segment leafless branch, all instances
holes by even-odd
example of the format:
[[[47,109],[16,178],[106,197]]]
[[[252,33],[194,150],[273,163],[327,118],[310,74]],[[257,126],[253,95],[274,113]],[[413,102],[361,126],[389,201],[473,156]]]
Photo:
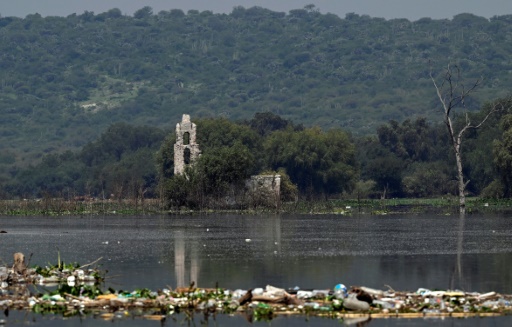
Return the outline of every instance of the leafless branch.
[[[465,189],[469,182],[464,180],[462,156],[461,152],[462,140],[463,134],[469,129],[479,128],[487,120],[491,114],[495,112],[497,107],[495,105],[476,126],[472,124],[467,109],[465,99],[481,84],[482,78],[478,79],[468,88],[464,85],[459,67],[457,66],[452,67],[448,64],[441,85],[438,85],[433,75],[431,67],[430,76],[436,90],[436,93],[442,105],[444,113],[444,121],[447,127],[453,148],[456,160],[458,179],[459,202],[461,213],[465,212]],[[452,111],[457,108],[462,108],[465,113],[465,124],[457,133],[454,129],[454,125],[452,121]]]
[[[99,258],[92,262],[81,266],[78,268],[81,269],[94,264],[98,262],[104,258],[102,257]]]

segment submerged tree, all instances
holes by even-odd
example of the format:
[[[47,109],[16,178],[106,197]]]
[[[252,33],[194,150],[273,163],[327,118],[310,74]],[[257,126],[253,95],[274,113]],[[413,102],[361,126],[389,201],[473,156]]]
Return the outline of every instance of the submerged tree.
[[[481,78],[478,79],[468,87],[464,85],[459,67],[457,66],[452,67],[448,65],[443,75],[442,82],[438,84],[431,70],[430,77],[436,90],[437,95],[443,108],[443,112],[444,122],[447,127],[451,144],[454,151],[456,161],[459,201],[460,212],[465,213],[465,189],[470,180],[465,180],[463,170],[463,162],[461,150],[463,136],[469,129],[478,129],[485,123],[488,118],[502,106],[502,102],[497,102],[491,106],[485,107],[487,110],[477,124],[472,123],[466,106],[466,101],[470,95],[481,83]],[[453,120],[457,110],[463,113],[463,122],[459,127],[454,124]]]

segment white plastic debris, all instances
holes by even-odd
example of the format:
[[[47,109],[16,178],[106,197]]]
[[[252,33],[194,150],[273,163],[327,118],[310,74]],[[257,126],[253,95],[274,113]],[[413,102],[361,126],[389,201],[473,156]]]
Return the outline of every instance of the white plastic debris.
[[[75,286],[75,280],[76,280],[75,276],[72,275],[67,277],[67,282],[68,286],[73,287]]]
[[[379,296],[383,296],[384,294],[385,293],[381,290],[379,290],[367,287],[361,286],[363,287],[360,287],[361,290],[371,295]]]

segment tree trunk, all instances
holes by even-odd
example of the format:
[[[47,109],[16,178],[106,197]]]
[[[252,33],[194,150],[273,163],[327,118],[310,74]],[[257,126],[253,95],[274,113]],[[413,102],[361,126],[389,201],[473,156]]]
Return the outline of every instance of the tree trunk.
[[[465,213],[465,190],[466,184],[464,180],[461,154],[459,148],[458,152],[456,149],[455,153],[457,166],[458,180],[459,205],[460,211],[461,214]]]
[[[436,82],[431,71],[430,76],[435,88],[439,99],[443,107],[443,114],[453,148],[456,160],[459,198],[459,206],[461,214],[465,213],[465,189],[468,183],[464,179],[462,157],[461,150],[462,138],[465,132],[469,129],[478,129],[496,109],[495,105],[477,125],[473,125],[470,121],[467,111],[465,113],[466,124],[456,133],[454,129],[452,121],[453,111],[457,108],[463,108],[465,111],[465,100],[476,88],[480,83],[480,79],[477,79],[475,83],[469,88],[465,88],[461,81],[460,70],[456,67],[455,71],[456,75],[454,77],[451,67],[448,66],[444,75],[444,79],[440,87]]]
[[[447,122],[449,133],[452,139],[452,143],[456,160],[458,186],[459,204],[460,213],[462,214],[465,213],[465,190],[467,183],[464,179],[462,158],[461,149],[462,136],[465,129],[461,130],[461,132],[456,136],[455,136],[451,119],[447,119]]]

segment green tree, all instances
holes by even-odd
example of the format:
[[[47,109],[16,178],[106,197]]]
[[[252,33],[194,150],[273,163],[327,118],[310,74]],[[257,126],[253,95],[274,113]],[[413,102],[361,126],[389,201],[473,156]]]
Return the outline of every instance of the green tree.
[[[493,143],[493,148],[494,162],[499,174],[499,181],[501,182],[504,193],[502,196],[509,198],[512,194],[512,115],[508,114],[503,117],[501,123],[501,128],[503,132],[501,140],[495,140]]]
[[[97,140],[89,143],[84,146],[79,154],[81,161],[85,166],[85,173],[87,177],[88,193],[113,195],[120,199],[124,197],[139,198],[144,192],[144,196],[154,196],[156,192],[158,170],[154,162],[156,153],[163,140],[165,134],[162,130],[145,126],[134,126],[123,123],[112,124]]]
[[[293,125],[288,121],[273,113],[269,112],[265,112],[263,113],[256,113],[252,119],[248,122],[249,126],[261,136],[266,136],[272,132],[278,130],[282,130],[287,128],[287,127]]]
[[[41,162],[37,165],[29,167],[18,172],[14,181],[9,184],[7,188],[11,194],[23,197],[42,197],[44,194],[55,197],[67,196],[78,194],[83,194],[86,177],[85,172],[85,165],[81,163],[78,156],[70,151],[67,151],[61,154],[51,154],[44,156]]]
[[[81,153],[82,160],[89,166],[96,164],[100,164],[105,161],[119,161],[125,153],[132,152],[142,148],[157,148],[161,143],[165,135],[162,130],[146,126],[134,126],[124,123],[117,123],[112,125],[101,135],[99,139],[84,146]]]
[[[171,178],[174,174],[174,145],[176,141],[176,133],[169,133],[161,144],[160,148],[155,157],[157,169],[159,174],[159,178],[162,182],[167,179]]]
[[[222,147],[218,148],[214,151],[210,151],[202,155],[197,162],[196,170],[196,174],[200,176],[200,181],[203,187],[205,194],[211,194],[217,197],[224,196],[232,188],[240,191],[244,188],[246,179],[254,172],[254,167],[255,159],[249,148],[241,143],[237,143],[230,147]]]
[[[368,163],[366,168],[367,172],[367,177],[376,182],[376,187],[381,193],[381,198],[385,198],[389,196],[400,196],[403,194],[402,185],[402,176],[404,164],[404,161],[391,154],[376,158]]]
[[[402,178],[402,185],[404,194],[409,197],[420,198],[439,196],[443,196],[447,194],[456,194],[456,184],[453,180],[452,175],[445,162],[418,162],[412,164]]]
[[[420,117],[413,121],[408,118],[400,124],[392,119],[388,124],[379,126],[377,129],[378,138],[381,145],[402,159],[414,162],[418,161],[425,162],[438,159],[439,146],[443,147],[443,139],[438,136],[436,128],[432,128],[424,117]]]
[[[300,192],[310,197],[316,194],[329,194],[340,193],[353,187],[357,173],[355,166],[355,149],[347,134],[337,128],[324,133],[318,128],[311,128],[300,131],[289,129],[272,133],[265,139],[265,151],[268,165],[272,169],[284,168],[291,179],[299,188]]]
[[[152,7],[148,6],[144,6],[144,7],[134,12],[134,18],[139,19],[145,19],[151,17],[153,13],[153,11]]]
[[[157,156],[161,179],[169,204],[175,206],[187,205],[191,207],[204,206],[210,199],[213,206],[220,204],[224,196],[243,193],[246,179],[258,171],[256,158],[261,155],[261,137],[247,126],[242,124],[237,124],[226,119],[220,119],[201,119],[196,121],[197,131],[197,142],[202,152],[201,156],[189,170],[183,175],[176,176],[171,173],[173,166],[173,151],[171,145],[175,139],[175,135],[168,135]],[[187,181],[187,186],[181,190],[173,189],[179,186],[184,177]]]
[[[216,151],[217,148],[230,147],[239,142],[252,150],[258,150],[261,146],[261,138],[255,132],[245,125],[236,123],[224,118],[208,119],[200,119],[196,121],[197,127],[197,141],[201,146],[203,153]]]

